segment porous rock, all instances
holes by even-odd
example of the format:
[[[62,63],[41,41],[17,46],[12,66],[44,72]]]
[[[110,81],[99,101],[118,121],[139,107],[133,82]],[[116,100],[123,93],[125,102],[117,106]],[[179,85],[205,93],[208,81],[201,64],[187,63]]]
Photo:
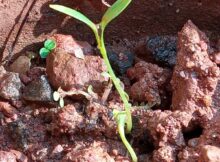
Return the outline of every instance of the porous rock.
[[[92,85],[93,86],[95,91],[99,89],[102,89],[102,83],[108,80],[100,74],[105,71],[106,71],[106,67],[103,60],[98,56],[90,56],[92,55],[85,56],[85,59],[80,59],[71,54],[64,51],[56,51],[48,56],[47,59],[46,71],[48,76],[48,78],[51,84],[57,89],[60,87],[63,89],[67,90],[71,90],[72,88],[77,89],[84,89],[90,85]]]
[[[4,67],[2,65],[0,68],[0,96],[8,100],[16,100],[20,99],[22,84],[21,79],[20,81],[19,74],[17,73],[9,72],[5,71]]]
[[[0,151],[0,161],[3,162],[17,162],[16,157],[13,153],[4,151]]]
[[[93,142],[90,146],[78,149],[77,151],[73,151],[68,153],[64,158],[62,161],[66,162],[71,161],[83,161],[96,162],[100,161],[101,162],[114,162],[114,160],[107,152],[107,148],[101,145],[101,143]]]
[[[134,101],[155,103],[160,104],[161,102],[160,92],[165,91],[165,87],[163,87],[167,84],[169,84],[169,80],[171,76],[171,72],[167,69],[162,68],[157,65],[149,63],[143,61],[139,61],[133,68],[128,69],[127,74],[129,78],[130,79],[136,82],[131,86],[130,91],[130,96]]]
[[[52,101],[53,99],[52,97],[53,91],[46,77],[47,76],[42,75],[41,77],[35,80],[34,80],[25,87],[23,91],[23,97],[25,100],[32,101]]]
[[[82,50],[84,55],[94,54],[93,53],[93,49],[91,45],[87,42],[83,41],[78,41],[76,40],[70,35],[54,34],[51,38],[55,40],[56,42],[56,49],[63,50],[74,55],[74,54],[77,49],[81,49]]]
[[[211,113],[212,96],[216,87],[220,71],[216,64],[210,60],[208,53],[209,42],[208,39],[203,32],[202,32],[189,20],[184,26],[179,34],[178,41],[178,46],[177,63],[175,67],[172,79],[173,95],[172,102],[172,106],[173,110],[189,111],[193,112],[196,110],[203,110],[207,112]]]
[[[166,66],[172,67],[176,64],[177,46],[177,37],[173,36],[166,35],[164,36],[153,36],[147,37],[145,41],[136,47],[136,48],[135,52],[138,57],[148,62],[160,64],[162,64]]]
[[[29,57],[25,56],[19,56],[10,66],[10,71],[21,74],[25,74],[30,68],[31,64],[31,61]]]
[[[200,160],[202,162],[219,162],[220,160],[220,148],[215,146],[207,145],[203,146],[202,148]]]

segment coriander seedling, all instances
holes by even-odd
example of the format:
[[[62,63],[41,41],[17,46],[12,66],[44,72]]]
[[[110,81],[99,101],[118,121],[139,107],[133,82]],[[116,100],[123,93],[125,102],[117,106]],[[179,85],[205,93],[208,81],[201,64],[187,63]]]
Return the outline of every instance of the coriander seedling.
[[[44,42],[44,46],[45,47],[41,48],[39,53],[41,58],[45,58],[50,54],[48,53],[52,53],[50,52],[56,48],[56,42],[54,40],[48,39]]]
[[[58,11],[66,14],[83,22],[89,26],[91,28],[95,35],[97,41],[98,47],[107,67],[108,72],[112,81],[120,96],[123,102],[125,109],[126,110],[121,112],[114,116],[118,124],[118,130],[121,138],[124,144],[128,150],[131,156],[133,161],[136,162],[137,158],[132,148],[126,139],[124,129],[126,129],[126,133],[130,133],[132,128],[132,121],[131,110],[131,105],[129,102],[128,96],[121,85],[121,81],[117,78],[112,68],[108,58],[107,53],[105,46],[104,39],[104,33],[105,29],[110,22],[114,19],[130,4],[131,0],[117,0],[105,13],[102,18],[101,22],[97,24],[93,23],[91,20],[81,13],[77,11],[67,7],[59,5],[50,5],[51,8]]]

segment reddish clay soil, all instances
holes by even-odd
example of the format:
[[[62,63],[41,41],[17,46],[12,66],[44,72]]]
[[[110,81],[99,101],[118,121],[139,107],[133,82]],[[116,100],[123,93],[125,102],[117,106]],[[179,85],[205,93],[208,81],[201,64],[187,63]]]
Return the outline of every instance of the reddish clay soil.
[[[49,9],[48,4],[53,2],[46,0],[36,1],[2,0],[0,4],[0,15],[5,17],[4,23],[0,19],[0,52],[1,56],[0,77],[0,162],[33,162],[37,161],[48,162],[131,162],[126,149],[120,139],[117,130],[117,126],[112,114],[113,109],[123,110],[123,105],[117,92],[109,83],[107,78],[100,74],[107,69],[96,47],[92,34],[87,27]],[[219,67],[220,61],[220,4],[216,1],[147,1],[135,0],[125,13],[110,26],[106,34],[108,49],[108,54],[112,56],[111,63],[115,65],[113,70],[122,72],[118,75],[130,97],[132,105],[133,130],[127,137],[135,151],[139,162],[220,162],[220,96],[220,71]],[[100,1],[95,2],[87,0],[79,1],[58,0],[57,3],[77,8],[93,19],[99,18],[106,8]],[[42,46],[45,38],[55,39],[58,47],[44,60],[39,57],[37,53]],[[65,97],[65,106],[60,108],[58,102],[53,101],[52,93],[62,87],[62,93],[68,94],[72,92],[86,92],[90,97],[77,93]],[[75,52],[80,49],[85,55],[85,59],[76,58]],[[93,86],[93,93],[88,94],[87,90],[89,85]]]

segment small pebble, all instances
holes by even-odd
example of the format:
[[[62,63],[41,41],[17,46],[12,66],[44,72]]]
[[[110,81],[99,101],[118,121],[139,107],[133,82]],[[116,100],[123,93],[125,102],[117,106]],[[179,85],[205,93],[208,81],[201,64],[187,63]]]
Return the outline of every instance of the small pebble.
[[[19,56],[10,66],[10,71],[21,74],[25,74],[26,72],[30,70],[31,64],[30,58],[26,56]]]

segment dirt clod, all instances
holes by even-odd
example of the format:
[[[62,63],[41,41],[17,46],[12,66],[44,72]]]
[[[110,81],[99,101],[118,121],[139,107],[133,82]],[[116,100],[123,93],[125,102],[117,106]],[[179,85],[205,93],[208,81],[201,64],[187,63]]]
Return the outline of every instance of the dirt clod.
[[[220,160],[220,148],[218,147],[207,145],[203,146],[202,149],[201,156],[199,160],[202,162],[219,162]]]
[[[24,88],[22,97],[26,100],[31,101],[53,101],[52,95],[53,93],[53,91],[49,83],[47,77],[42,75],[39,79],[34,80],[30,83]]]
[[[12,139],[15,141],[15,145],[16,145],[20,148],[24,150],[26,150],[28,147],[28,133],[26,127],[26,126],[22,121],[16,120],[18,121],[11,122],[8,126],[9,129],[8,130]]]
[[[106,147],[101,145],[101,143],[97,143],[95,142],[88,147],[82,148],[76,151],[71,152],[66,155],[63,160],[64,162],[75,161],[96,162],[100,161],[101,162],[114,162],[114,159],[108,155],[110,154],[107,153],[107,149]]]
[[[177,37],[173,36],[155,36],[151,37],[147,37],[145,42],[140,45],[136,48],[136,52],[137,56],[143,59],[148,62],[156,63],[172,67],[176,64],[177,46]]]
[[[21,74],[25,74],[26,72],[30,70],[31,62],[30,58],[26,56],[19,56],[10,66],[10,71]]]
[[[160,104],[161,103],[161,99],[160,94],[164,94],[165,89],[164,85],[169,82],[170,76],[171,78],[171,73],[168,69],[164,69],[154,64],[148,63],[141,61],[140,61],[132,68],[130,68],[127,72],[128,77],[135,82],[131,87],[130,91],[130,95],[133,100],[141,102],[145,101],[147,102]]]
[[[203,110],[211,113],[211,108],[210,108],[212,101],[211,97],[213,94],[217,84],[218,78],[220,71],[216,64],[210,60],[208,53],[207,48],[203,48],[205,43],[208,48],[208,38],[189,20],[184,26],[182,30],[179,34],[178,43],[179,50],[177,56],[177,63],[175,67],[172,79],[173,92],[172,105],[173,110],[192,111],[199,110]]]
[[[128,51],[117,53],[112,50],[109,49],[108,52],[108,57],[112,67],[114,70],[116,72],[121,75],[125,74],[128,68],[129,68],[133,65],[134,59],[134,54]]]
[[[20,99],[21,95],[21,90],[22,86],[23,86],[18,73],[8,72],[7,73],[1,65],[0,70],[0,96],[8,100],[16,100]]]
[[[3,162],[17,162],[16,157],[13,153],[4,151],[0,151],[0,161]]]
[[[12,106],[8,103],[6,102],[1,102],[0,100],[0,112],[1,112],[7,117],[11,118],[15,120],[17,119],[18,111]]]
[[[86,55],[93,54],[93,49],[91,45],[87,42],[83,41],[79,41],[75,40],[71,35],[69,35],[56,34],[51,37],[51,38],[55,40],[56,42],[56,49],[63,50],[67,52],[68,53],[75,55],[75,52],[80,49],[81,51],[82,49],[83,54]]]
[[[78,112],[77,111],[75,106],[71,105],[67,105],[59,111],[56,117],[54,117],[54,124],[55,128],[54,135],[58,134],[59,132],[62,133],[66,133],[73,134],[78,132],[84,123],[83,122],[84,119],[82,115]]]
[[[71,90],[72,88],[77,89],[86,90],[86,88],[90,85],[92,85],[95,92],[98,91],[102,90],[103,85],[101,84],[106,81],[108,81],[100,74],[105,71],[106,71],[106,68],[104,63],[102,59],[98,56],[90,56],[92,55],[85,56],[85,59],[80,59],[76,57],[71,54],[64,52],[58,51],[51,54],[47,57],[47,64],[46,69],[49,81],[57,90],[60,87],[65,90]]]
[[[26,155],[21,152],[17,150],[11,150],[9,151],[15,155],[18,162],[28,162],[28,159]]]

